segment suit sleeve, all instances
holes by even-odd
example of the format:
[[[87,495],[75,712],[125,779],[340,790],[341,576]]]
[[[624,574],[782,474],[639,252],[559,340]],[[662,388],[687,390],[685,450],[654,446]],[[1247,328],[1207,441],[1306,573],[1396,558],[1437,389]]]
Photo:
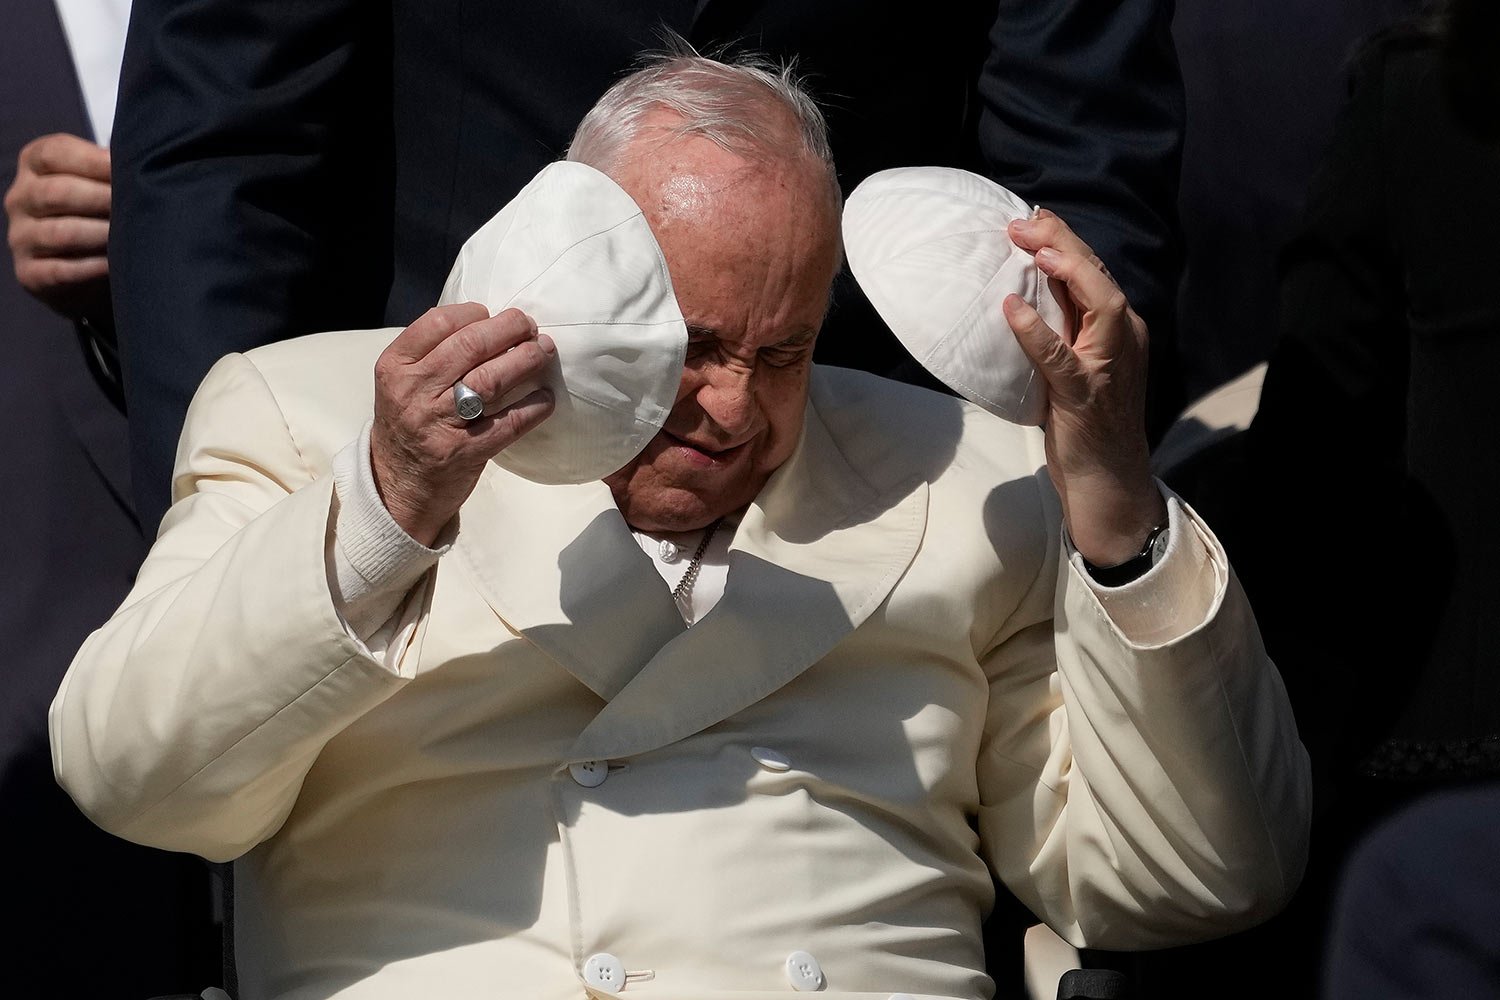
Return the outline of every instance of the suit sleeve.
[[[1191,535],[1171,570],[1172,586],[1207,595],[1203,619],[1172,635],[1158,625],[1175,614],[1169,607],[1138,614],[1128,635],[1072,560],[1050,560],[985,664],[991,680],[990,720],[979,765],[981,838],[995,874],[1040,918],[1075,946],[1127,950],[1172,946],[1217,937],[1262,921],[1281,908],[1296,888],[1305,864],[1310,807],[1309,768],[1279,676],[1264,652],[1252,614],[1217,540],[1190,510],[1173,500],[1173,531]],[[1154,598],[1163,605],[1186,603],[1163,591]]]
[[[390,268],[389,12],[382,5],[343,0],[136,0],[129,28],[112,149],[113,195],[109,264],[131,423],[134,484],[144,524],[154,528],[166,506],[173,453],[191,395],[211,365],[225,354],[316,330],[379,325]]]
[[[325,554],[334,492],[332,474],[313,475],[259,370],[243,356],[231,355],[212,370],[187,417],[177,479],[181,500],[173,507],[132,591],[115,615],[84,642],[64,680],[49,714],[54,766],[59,781],[93,822],[128,840],[223,861],[236,857],[276,832],[289,812],[309,768],[327,741],[404,685],[416,656],[387,655],[382,665],[341,624],[329,586]],[[425,613],[428,586],[420,583],[409,604],[413,632]]]
[[[989,53],[980,76],[979,141],[988,175],[1024,198],[1056,212],[1097,252],[1152,332],[1152,428],[1164,428],[1180,407],[1172,360],[1175,350],[1175,299],[1182,265],[1177,207],[1185,113],[1182,81],[1170,29],[1174,0],[1116,0],[1103,4],[1089,0],[1000,0],[989,40]]]

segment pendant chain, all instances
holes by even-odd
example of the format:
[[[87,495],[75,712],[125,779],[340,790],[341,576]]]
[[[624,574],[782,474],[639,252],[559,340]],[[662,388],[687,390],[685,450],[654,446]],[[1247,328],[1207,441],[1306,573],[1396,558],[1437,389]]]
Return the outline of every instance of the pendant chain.
[[[697,579],[705,553],[720,526],[724,518],[719,518],[709,525],[695,551],[683,576],[672,592],[673,599],[680,603],[685,602],[690,595]]]

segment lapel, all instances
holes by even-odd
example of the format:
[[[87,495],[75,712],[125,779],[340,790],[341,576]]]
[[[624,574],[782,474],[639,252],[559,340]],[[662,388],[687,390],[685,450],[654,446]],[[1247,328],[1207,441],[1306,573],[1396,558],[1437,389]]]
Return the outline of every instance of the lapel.
[[[882,492],[874,489],[849,466],[810,404],[800,447],[746,511],[731,545],[726,591],[716,607],[690,629],[678,629],[584,730],[570,753],[572,760],[619,759],[664,746],[707,728],[764,699],[819,660],[881,604],[916,553],[926,525],[927,484],[914,479]]]
[[[498,616],[606,701],[613,698],[657,651],[686,628],[674,603],[648,556],[637,545],[605,484],[598,482],[575,486],[543,486],[510,474],[491,463],[462,511],[453,550],[468,570],[482,596]]]
[[[490,465],[461,514],[454,550],[481,594],[501,619],[585,684],[607,703],[574,744],[569,760],[623,758],[664,746],[716,724],[773,693],[820,659],[879,606],[914,557],[926,526],[927,484],[916,477],[884,490],[874,489],[850,467],[810,403],[801,443],[743,516],[731,546],[726,592],[712,611],[688,630],[653,564],[636,543],[604,484],[541,487]]]

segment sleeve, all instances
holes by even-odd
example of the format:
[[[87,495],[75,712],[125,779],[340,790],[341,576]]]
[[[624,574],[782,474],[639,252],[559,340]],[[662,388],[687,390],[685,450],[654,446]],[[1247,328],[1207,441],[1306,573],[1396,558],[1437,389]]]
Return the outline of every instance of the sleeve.
[[[994,872],[1024,904],[1068,941],[1081,947],[1129,950],[1173,946],[1220,936],[1265,920],[1288,901],[1305,867],[1311,802],[1309,766],[1279,675],[1265,654],[1253,617],[1218,541],[1196,515],[1173,500],[1183,525],[1206,555],[1178,581],[1207,596],[1205,614],[1182,634],[1132,640],[1113,620],[1079,567],[1068,560],[1049,560],[1017,614],[984,661],[991,684],[989,718],[979,764],[981,841]]]
[[[232,354],[211,370],[188,415],[178,469],[179,502],[174,505],[124,604],[82,645],[54,701],[49,718],[54,767],[59,781],[94,823],[131,841],[219,860],[234,859],[277,831],[296,800],[303,778],[328,740],[405,685],[415,667],[428,605],[431,576],[414,588],[399,627],[408,631],[403,654],[376,661],[343,626],[330,591],[326,557],[333,498],[332,475],[317,475],[304,459],[263,376],[247,358]]]
[[[338,0],[135,0],[128,34],[112,148],[113,202],[109,251],[112,288],[132,437],[133,482],[143,523],[154,527],[165,509],[174,448],[190,398],[210,366],[225,354],[317,330],[380,326],[390,271],[391,147],[389,113],[389,12],[383,4]]]
[[[989,38],[989,55],[981,71],[978,137],[986,171],[992,178],[1024,198],[1056,212],[1094,249],[1110,270],[1152,333],[1150,424],[1155,430],[1177,414],[1180,390],[1172,380],[1175,349],[1175,300],[1182,265],[1177,203],[1185,114],[1182,79],[1170,30],[1174,0],[1118,0],[1104,5],[1090,0],[1001,0]]]

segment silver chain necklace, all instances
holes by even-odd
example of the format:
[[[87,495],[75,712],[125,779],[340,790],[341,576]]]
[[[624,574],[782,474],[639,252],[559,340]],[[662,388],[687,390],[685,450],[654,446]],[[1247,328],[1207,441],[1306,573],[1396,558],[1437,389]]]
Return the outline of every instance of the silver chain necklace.
[[[700,570],[703,559],[709,545],[723,522],[722,516],[709,525],[692,556],[684,574],[672,592],[673,599],[680,604],[685,604],[691,594]]]

